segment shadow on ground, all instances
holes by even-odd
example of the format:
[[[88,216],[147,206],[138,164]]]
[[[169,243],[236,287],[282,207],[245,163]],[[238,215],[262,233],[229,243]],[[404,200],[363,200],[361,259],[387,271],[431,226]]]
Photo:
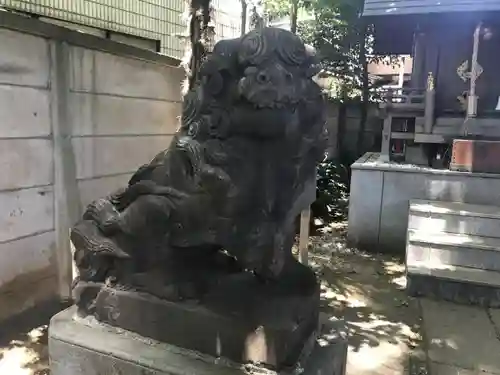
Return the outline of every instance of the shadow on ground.
[[[322,282],[322,311],[325,316],[343,319],[346,323],[346,327],[349,338],[349,350],[347,375],[379,374],[383,375],[402,374],[426,374],[425,359],[420,331],[421,317],[418,301],[407,296],[405,290],[405,272],[404,263],[398,258],[380,254],[370,254],[347,248],[342,233],[337,230],[337,234],[328,234],[312,239],[311,254],[311,264],[319,275]]]
[[[0,329],[0,374],[11,375],[49,375],[48,360],[47,331],[50,318],[56,313],[66,307],[66,306],[56,302],[50,302],[36,307],[25,312],[9,320],[2,322]]]

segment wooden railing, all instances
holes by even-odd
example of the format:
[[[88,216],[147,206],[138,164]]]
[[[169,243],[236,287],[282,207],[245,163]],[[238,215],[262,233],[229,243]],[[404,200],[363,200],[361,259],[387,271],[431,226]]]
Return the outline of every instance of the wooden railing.
[[[393,88],[382,91],[382,96],[384,99],[384,103],[380,106],[385,107],[391,107],[395,109],[423,110],[425,105],[425,101],[426,89],[418,88]]]

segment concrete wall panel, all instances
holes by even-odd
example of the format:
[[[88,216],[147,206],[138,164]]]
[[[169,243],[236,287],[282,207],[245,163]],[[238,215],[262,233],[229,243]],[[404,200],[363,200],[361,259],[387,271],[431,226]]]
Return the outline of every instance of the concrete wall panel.
[[[47,40],[40,37],[8,30],[4,29],[0,29],[0,45],[2,52],[0,55],[0,84],[5,83],[9,84],[22,85],[41,87],[47,87],[49,80],[49,61],[48,52],[49,52]]]
[[[93,201],[97,199],[105,196],[120,188],[126,187],[131,174],[124,174],[124,175],[105,177],[93,179],[82,180],[78,183],[80,194],[82,207],[84,208]]]
[[[73,144],[77,166],[77,178],[81,179],[133,172],[142,165],[150,162],[154,156],[169,146],[172,136],[140,136],[136,137],[121,137],[73,138],[72,142]]]
[[[19,137],[38,137],[49,136],[51,131],[50,118],[50,113],[49,92],[45,90],[7,85],[0,85],[0,138]]]
[[[42,188],[34,188],[0,193],[0,243],[11,241],[19,238],[54,229],[53,194],[53,187],[44,187]]]
[[[178,118],[181,112],[181,104],[176,102],[168,102],[153,100],[127,98],[81,93],[72,93],[70,97],[70,113],[73,120],[72,126],[74,135],[111,135],[118,134],[122,135],[131,134],[174,134],[178,126]]]
[[[184,77],[184,71],[177,67],[172,67],[136,59],[120,57],[110,54],[77,47],[72,47],[71,52],[71,80],[70,89],[78,91],[143,98],[160,99],[179,102],[181,98],[180,88]]]
[[[50,231],[36,235],[19,239],[11,242],[0,244],[0,287],[14,279],[19,275],[26,274],[40,270],[45,269],[54,265],[54,232]]]
[[[0,191],[8,189],[15,189],[23,187],[28,187],[44,185],[48,185],[53,183],[53,155],[52,142],[47,139],[0,139],[0,171],[1,175],[0,182]]]
[[[409,199],[426,199],[426,181],[424,177],[418,174],[401,172],[397,173],[384,172],[384,181],[380,219],[379,245],[382,250],[386,250],[390,252],[400,252],[405,246],[409,204]]]
[[[355,246],[368,247],[376,245],[375,241],[378,237],[380,222],[380,210],[382,195],[383,183],[383,173],[379,171],[363,170],[354,170],[352,175],[349,210],[349,242]]]
[[[69,228],[80,215],[78,208],[127,184],[132,172],[168,147],[177,128],[181,107],[181,83],[185,76],[182,69],[160,63],[153,54],[149,60],[129,57],[133,54],[146,58],[144,51],[125,49],[120,45],[71,32],[62,28],[5,12],[1,20],[10,26],[0,25],[0,176],[0,307],[0,320],[54,296],[67,297],[69,289]],[[16,26],[16,30],[2,28]]]

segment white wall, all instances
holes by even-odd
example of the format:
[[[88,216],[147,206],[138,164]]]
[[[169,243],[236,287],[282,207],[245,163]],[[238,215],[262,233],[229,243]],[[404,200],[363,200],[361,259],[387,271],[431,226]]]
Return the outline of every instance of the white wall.
[[[82,205],[86,205],[96,197],[96,192],[106,193],[124,184],[133,172],[142,164],[146,163],[160,151],[168,146],[177,126],[177,119],[180,114],[180,85],[184,75],[180,69],[137,60],[128,59],[78,47],[72,47],[70,53],[71,66],[69,108],[72,125],[72,145],[76,163],[76,176],[80,190]]]
[[[0,137],[0,320],[27,308],[40,301],[57,296],[61,289],[61,276],[59,270],[68,259],[60,259],[61,247],[69,246],[67,229],[86,205],[95,199],[125,184],[130,175],[141,165],[148,162],[158,152],[167,147],[177,126],[177,118],[180,114],[180,85],[184,75],[181,69],[156,62],[141,60],[64,43],[44,36],[6,29],[0,24]],[[68,59],[59,59],[61,51]]]

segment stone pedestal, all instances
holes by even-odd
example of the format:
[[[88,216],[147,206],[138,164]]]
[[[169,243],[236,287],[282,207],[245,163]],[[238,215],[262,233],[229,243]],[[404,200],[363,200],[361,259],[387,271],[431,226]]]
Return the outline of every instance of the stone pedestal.
[[[279,370],[295,365],[303,354],[311,348],[306,344],[317,332],[320,298],[320,292],[314,273],[307,267],[293,260],[282,271],[280,279],[270,283],[264,283],[247,271],[226,275],[218,279],[214,276],[211,282],[207,281],[204,294],[196,300],[168,301],[143,292],[126,290],[97,283],[79,282],[74,288],[79,316],[93,316],[100,322],[178,347],[199,352],[215,357],[223,357],[237,363],[261,363]],[[150,283],[150,290],[159,290],[163,284],[160,278],[151,277],[160,287],[154,289]],[[213,271],[206,268],[199,274],[212,275]]]
[[[252,366],[239,365],[223,359],[219,359],[149,339],[134,333],[99,323],[93,318],[76,318],[76,309],[72,307],[58,314],[51,319],[49,330],[49,350],[51,375],[173,375],[248,375],[252,374],[277,375],[275,372]],[[347,356],[347,342],[341,326],[338,322],[333,326],[324,325],[311,353],[304,362],[304,375],[344,375]]]

